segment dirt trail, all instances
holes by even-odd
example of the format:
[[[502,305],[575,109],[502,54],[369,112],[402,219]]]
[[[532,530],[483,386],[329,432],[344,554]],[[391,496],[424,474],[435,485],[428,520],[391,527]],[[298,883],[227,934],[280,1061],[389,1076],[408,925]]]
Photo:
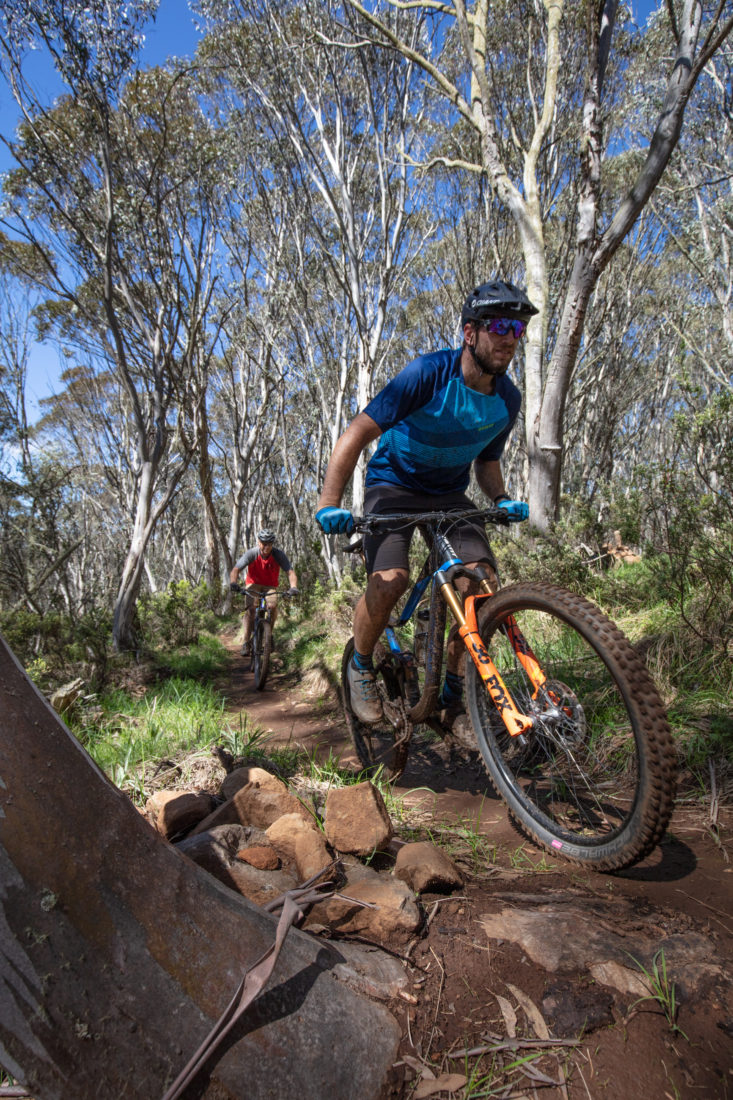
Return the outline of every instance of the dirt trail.
[[[710,827],[708,807],[692,800],[679,803],[663,845],[643,863],[617,876],[591,874],[562,864],[525,843],[509,823],[502,803],[490,792],[482,766],[473,758],[449,766],[439,750],[409,765],[396,789],[421,825],[437,831],[445,821],[468,838],[456,857],[468,880],[460,898],[423,897],[430,921],[428,932],[411,953],[416,1002],[395,1004],[405,1035],[394,1097],[411,1097],[416,1067],[428,1064],[437,1081],[444,1073],[470,1077],[455,1093],[435,1090],[434,1097],[504,1094],[467,1090],[473,1071],[512,1085],[506,1095],[533,1097],[533,1087],[550,1099],[597,1100],[733,1099],[733,862],[733,814],[727,809],[719,813],[717,834]],[[345,763],[357,764],[340,711],[336,689],[324,676],[299,683],[284,675],[277,657],[265,690],[257,693],[240,657],[235,656],[227,692],[230,703],[229,721],[267,729],[278,744],[297,743],[321,759],[331,753]],[[522,1068],[507,1069],[510,1060],[536,1055],[533,1047],[455,1059],[454,1050],[495,1045],[493,1037],[539,1035],[542,1019],[529,1026],[534,1005],[554,1038],[567,1041],[587,1029],[581,1045],[561,1047]],[[618,987],[632,978],[645,979],[636,958],[650,973],[655,952],[662,948],[678,1004],[677,1031],[671,1030],[659,999],[637,1002],[641,992]],[[476,835],[486,839],[483,858],[475,858]]]

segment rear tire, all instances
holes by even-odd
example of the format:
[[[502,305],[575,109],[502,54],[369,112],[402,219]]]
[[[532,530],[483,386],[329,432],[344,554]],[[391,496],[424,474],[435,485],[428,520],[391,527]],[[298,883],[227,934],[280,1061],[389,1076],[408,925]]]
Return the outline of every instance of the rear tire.
[[[254,654],[254,677],[256,690],[262,690],[265,684],[269,668],[272,640],[272,623],[265,619],[261,619],[255,626],[253,656]]]
[[[352,710],[347,674],[347,668],[354,651],[353,637],[346,645],[342,659],[341,676],[342,698],[345,717],[353,745],[362,767],[372,776],[381,770],[387,778],[394,781],[401,776],[406,766],[411,730],[402,693],[404,689],[404,679],[383,645],[378,644],[374,652],[374,661],[377,689],[383,705],[383,720],[373,726],[360,721]]]
[[[626,638],[610,620],[590,602],[551,584],[527,584],[510,586],[480,605],[478,620],[481,636],[517,708],[534,720],[534,728],[524,737],[510,736],[472,661],[467,661],[466,684],[470,716],[487,772],[520,832],[553,854],[600,871],[620,870],[646,857],[662,839],[675,803],[676,755],[664,708],[646,668]],[[512,616],[549,681],[537,692],[511,646],[502,625]]]
[[[420,645],[415,647],[418,651],[414,666],[413,681],[408,692],[408,699],[410,706],[410,717],[413,723],[435,720],[440,692],[447,608],[435,584],[431,584],[428,611],[428,619],[424,631],[420,631],[422,624],[419,614],[416,618],[416,630],[422,639]]]

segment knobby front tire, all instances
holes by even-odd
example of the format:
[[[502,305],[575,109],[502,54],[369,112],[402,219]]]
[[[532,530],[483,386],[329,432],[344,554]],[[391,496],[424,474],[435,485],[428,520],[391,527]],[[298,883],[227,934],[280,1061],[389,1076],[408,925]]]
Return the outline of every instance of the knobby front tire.
[[[353,655],[354,645],[352,637],[346,645],[342,659],[341,680],[343,707],[349,733],[360,764],[368,773],[373,775],[381,770],[388,779],[397,780],[402,774],[406,766],[410,739],[402,740],[404,729],[399,727],[405,715],[405,704],[399,679],[392,668],[384,648],[380,642],[375,649],[374,658],[377,689],[382,701],[384,718],[377,725],[370,725],[360,722],[352,708],[347,673],[347,668]]]
[[[482,602],[478,618],[481,637],[518,709],[533,719],[534,727],[524,739],[510,736],[472,661],[467,660],[466,688],[470,716],[487,772],[520,832],[544,848],[572,862],[601,871],[618,871],[643,859],[660,843],[673,810],[676,776],[676,753],[662,703],[644,664],[617,626],[589,601],[551,584],[518,584],[502,590],[490,600]],[[510,644],[502,625],[512,616],[548,679],[547,689],[537,692]]]
[[[255,629],[254,638],[254,678],[256,690],[262,690],[265,684],[269,669],[272,640],[272,624],[267,620],[261,620]]]

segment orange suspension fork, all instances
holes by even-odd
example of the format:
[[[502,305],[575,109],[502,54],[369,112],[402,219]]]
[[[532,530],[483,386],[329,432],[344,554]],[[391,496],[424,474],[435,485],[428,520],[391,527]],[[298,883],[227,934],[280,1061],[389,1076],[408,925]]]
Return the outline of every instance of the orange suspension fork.
[[[460,635],[510,735],[515,736],[529,732],[533,726],[533,720],[517,709],[479,634],[476,616],[475,600],[487,598],[491,593],[479,596],[467,596],[464,608],[458,595],[450,584],[446,583],[440,589],[443,598],[450,608],[457,622]],[[514,624],[515,630],[520,639],[521,635]],[[535,667],[541,672],[535,660]]]

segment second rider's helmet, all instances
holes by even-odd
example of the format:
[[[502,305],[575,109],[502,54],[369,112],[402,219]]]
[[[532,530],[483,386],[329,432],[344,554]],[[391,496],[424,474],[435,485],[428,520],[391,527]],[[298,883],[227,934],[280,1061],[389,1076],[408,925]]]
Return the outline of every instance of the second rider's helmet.
[[[257,540],[263,543],[270,543],[274,544],[276,540],[276,536],[275,532],[268,528],[263,528],[257,532]]]
[[[461,329],[468,321],[480,321],[492,317],[505,317],[528,321],[540,311],[531,302],[523,290],[510,282],[495,280],[476,287],[465,301],[461,315]]]

